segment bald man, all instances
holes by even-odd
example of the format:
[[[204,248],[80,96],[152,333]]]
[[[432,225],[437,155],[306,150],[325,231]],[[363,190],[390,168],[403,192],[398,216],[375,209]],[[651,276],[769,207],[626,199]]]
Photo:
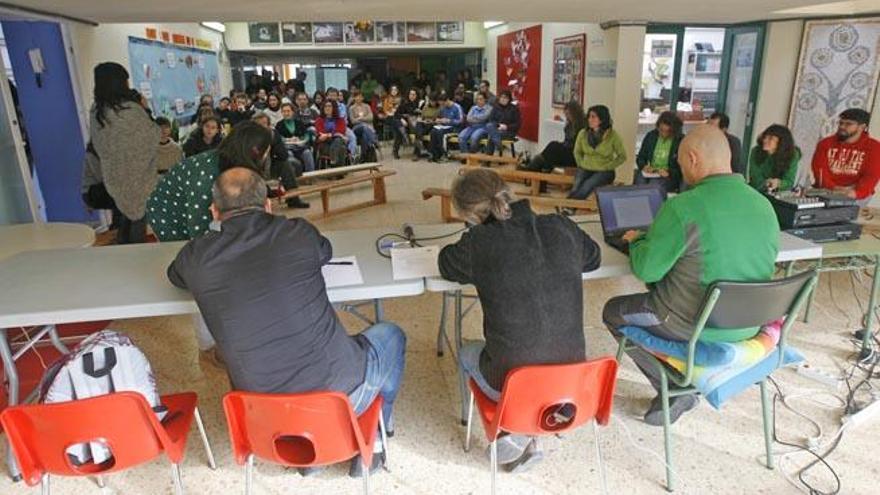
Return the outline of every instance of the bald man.
[[[404,365],[405,334],[393,323],[378,323],[358,335],[349,336],[339,321],[327,295],[322,269],[332,258],[332,245],[306,220],[272,215],[264,181],[252,170],[240,167],[230,169],[219,175],[214,184],[211,210],[220,227],[192,240],[183,247],[167,271],[168,278],[176,286],[191,292],[222,354],[234,389],[262,393],[300,393],[314,391],[337,391],[347,395],[356,414],[363,413],[379,394],[383,399],[382,413],[388,430],[393,432],[392,409],[401,382]],[[357,458],[352,464],[350,475],[360,477],[363,466]],[[384,452],[374,456],[371,471],[377,470],[384,462]]]
[[[715,281],[763,281],[771,279],[778,249],[779,227],[774,211],[768,200],[748,185],[742,175],[731,173],[730,152],[726,136],[717,128],[704,125],[691,131],[680,143],[679,158],[684,180],[692,187],[664,203],[647,233],[632,231],[623,236],[630,245],[630,262],[633,273],[648,285],[649,292],[612,298],[607,302],[603,312],[604,322],[615,337],[621,337],[619,329],[625,326],[640,327],[662,339],[685,342],[692,336],[707,287]],[[705,341],[735,341],[749,339],[758,333],[758,327],[720,333],[706,328],[700,338]],[[695,407],[698,400],[694,394],[670,399],[671,421],[675,421],[685,412]],[[638,352],[629,354],[659,393],[661,377],[654,366]],[[644,418],[647,424],[662,426],[662,410],[658,392]]]

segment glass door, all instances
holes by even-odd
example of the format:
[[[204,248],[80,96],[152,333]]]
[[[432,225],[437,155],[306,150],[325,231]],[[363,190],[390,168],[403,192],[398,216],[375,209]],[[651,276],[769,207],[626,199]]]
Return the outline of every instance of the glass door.
[[[730,48],[724,62],[721,92],[722,109],[730,118],[729,133],[742,138],[743,153],[747,153],[750,148],[753,134],[754,116],[760,78],[760,70],[764,39],[764,24],[731,28],[727,31],[725,43]]]

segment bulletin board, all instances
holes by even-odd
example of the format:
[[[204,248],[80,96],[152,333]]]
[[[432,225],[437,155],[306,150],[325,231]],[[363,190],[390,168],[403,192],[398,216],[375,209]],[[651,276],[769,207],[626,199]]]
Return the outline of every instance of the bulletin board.
[[[583,106],[584,84],[584,73],[586,42],[585,33],[579,35],[555,39],[553,46],[553,72],[552,103],[554,107],[563,107],[571,101],[576,101]]]
[[[149,102],[155,116],[160,115],[187,122],[196,112],[200,96],[204,94],[212,94],[216,102],[220,97],[219,70],[216,52],[133,37],[129,37],[129,51],[130,73],[133,88],[139,91]]]
[[[522,120],[519,136],[531,141],[538,142],[540,99],[541,67],[541,45],[542,29],[541,24],[524,29],[505,34],[498,37],[497,52],[497,86],[499,90],[509,89],[519,108]]]

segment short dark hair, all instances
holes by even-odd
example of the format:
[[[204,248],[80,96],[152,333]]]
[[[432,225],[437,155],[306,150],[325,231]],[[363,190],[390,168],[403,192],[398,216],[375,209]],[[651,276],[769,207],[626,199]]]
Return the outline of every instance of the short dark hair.
[[[253,170],[245,167],[233,167],[219,174],[212,187],[212,197],[215,208],[222,213],[226,213],[244,209],[261,207],[265,204],[267,196],[267,187],[261,176]]]
[[[710,115],[709,120],[713,120],[717,119],[719,124],[719,128],[723,130],[728,129],[730,123],[730,119],[728,115],[722,112],[716,112]]]
[[[481,84],[485,84],[488,88],[491,88],[491,83],[487,80],[484,79],[480,81]]]
[[[672,128],[673,132],[673,135],[677,136],[682,133],[683,122],[677,115],[674,111],[663,111],[659,116],[656,123],[656,128],[658,128],[662,125],[666,125]]]
[[[228,102],[230,102],[231,101],[229,97],[225,97],[225,96],[219,99],[221,100],[218,101],[223,102],[224,100]]]
[[[263,155],[271,147],[273,135],[268,129],[252,121],[242,121],[234,126],[230,132],[221,142],[217,149],[219,168],[221,172],[234,167],[244,167],[249,168],[259,173],[263,167]]]
[[[842,120],[849,120],[857,122],[859,124],[869,125],[871,116],[871,114],[865,110],[857,108],[850,108],[843,111],[838,117]]]
[[[163,127],[171,127],[172,125],[169,119],[165,117],[160,116],[155,119],[155,122],[158,126]]]

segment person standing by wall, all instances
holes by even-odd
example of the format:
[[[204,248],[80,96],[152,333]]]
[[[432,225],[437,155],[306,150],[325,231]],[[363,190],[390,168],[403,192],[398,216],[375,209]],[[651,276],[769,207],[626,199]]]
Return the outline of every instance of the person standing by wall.
[[[117,234],[117,243],[122,244],[145,242],[146,234],[145,214],[147,201],[157,182],[156,158],[159,146],[160,128],[151,118],[140,102],[140,95],[130,89],[128,81],[129,75],[124,67],[114,62],[106,62],[97,65],[94,70],[94,102],[90,112],[90,138],[101,164],[104,183],[121,214]]]

